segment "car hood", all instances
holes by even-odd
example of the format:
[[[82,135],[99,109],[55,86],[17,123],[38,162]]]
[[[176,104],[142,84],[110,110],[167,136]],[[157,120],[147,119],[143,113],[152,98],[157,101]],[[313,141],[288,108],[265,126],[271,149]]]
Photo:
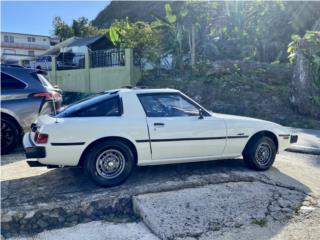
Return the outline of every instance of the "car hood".
[[[257,126],[271,128],[275,128],[279,129],[280,128],[285,128],[279,124],[272,122],[264,120],[253,118],[226,114],[212,113],[212,115],[218,118],[224,119],[227,123],[234,123],[236,122],[240,124],[247,125],[252,125],[252,127]]]
[[[251,121],[266,122],[270,122],[268,121],[267,121],[259,119],[248,117],[240,116],[236,115],[226,114],[215,113],[211,112],[213,116],[217,117],[218,118],[222,118],[226,120],[231,119],[229,120],[234,120]],[[272,123],[271,121],[270,123]]]

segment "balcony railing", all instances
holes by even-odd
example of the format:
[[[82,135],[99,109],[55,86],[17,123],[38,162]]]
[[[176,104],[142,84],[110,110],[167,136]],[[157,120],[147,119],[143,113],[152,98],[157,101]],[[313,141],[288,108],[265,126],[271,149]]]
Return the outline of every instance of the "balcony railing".
[[[21,43],[10,43],[2,41],[1,44],[2,47],[15,48],[25,49],[42,50],[46,50],[50,48],[50,46],[48,45],[35,44]]]
[[[125,64],[125,51],[123,50],[118,49],[115,49],[111,50],[105,50],[107,51],[102,50],[94,51],[90,53],[91,61],[91,66],[92,68],[101,67],[105,67],[124,66]]]
[[[24,54],[14,53],[10,53],[2,52],[2,55],[5,56],[23,56],[32,58],[36,57],[36,55]]]

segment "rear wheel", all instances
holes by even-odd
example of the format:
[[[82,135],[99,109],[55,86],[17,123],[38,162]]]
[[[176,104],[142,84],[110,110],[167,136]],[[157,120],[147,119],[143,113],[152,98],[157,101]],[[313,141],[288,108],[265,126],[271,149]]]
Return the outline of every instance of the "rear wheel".
[[[133,168],[134,164],[134,156],[130,148],[125,144],[119,141],[107,141],[94,145],[86,156],[84,166],[86,172],[96,184],[105,187],[109,187],[118,185],[126,180],[130,174]]]
[[[263,171],[269,169],[272,165],[275,159],[276,155],[276,145],[273,140],[268,137],[264,136],[257,138],[249,142],[243,154],[244,160],[247,165],[251,168],[256,170]]]
[[[19,140],[19,130],[17,125],[13,122],[5,118],[1,118],[1,154],[7,154],[11,152],[17,147]]]

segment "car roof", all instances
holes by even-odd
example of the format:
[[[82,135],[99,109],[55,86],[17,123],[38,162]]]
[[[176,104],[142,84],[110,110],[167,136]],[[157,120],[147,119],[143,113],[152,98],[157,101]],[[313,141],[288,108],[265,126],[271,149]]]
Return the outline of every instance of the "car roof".
[[[12,66],[2,65],[1,68],[1,73],[4,73],[13,77],[27,85],[25,89],[41,89],[45,88],[40,80],[37,80],[34,76],[33,78],[32,74],[35,73],[39,72],[33,69],[21,67]]]
[[[136,88],[124,88],[113,90],[108,91],[106,92],[111,92],[116,91],[120,94],[122,95],[129,94],[139,94],[156,93],[175,93],[179,92],[179,90],[168,88],[156,88],[152,89],[142,88],[134,87]]]
[[[17,65],[1,65],[1,71],[5,72],[14,73],[16,72],[21,73],[19,72],[27,73],[31,73],[36,71],[33,69],[27,68]]]

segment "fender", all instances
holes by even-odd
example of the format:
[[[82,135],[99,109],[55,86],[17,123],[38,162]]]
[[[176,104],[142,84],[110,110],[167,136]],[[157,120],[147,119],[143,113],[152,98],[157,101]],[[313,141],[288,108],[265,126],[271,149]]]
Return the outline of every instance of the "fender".
[[[138,150],[137,146],[135,143],[135,142],[130,136],[126,135],[110,135],[106,136],[101,136],[90,141],[91,142],[86,143],[85,147],[81,153],[81,156],[79,161],[78,166],[80,166],[83,164],[84,158],[86,152],[91,146],[97,142],[102,141],[106,139],[114,139],[116,138],[121,139],[127,142],[131,145],[130,148],[133,148],[133,153],[135,157],[135,161],[138,162],[139,153]]]
[[[13,112],[8,109],[2,108],[0,108],[1,114],[3,114],[3,113],[8,115],[9,116],[14,119],[19,126],[22,131],[23,131],[22,127],[20,126],[22,126],[20,118]]]

